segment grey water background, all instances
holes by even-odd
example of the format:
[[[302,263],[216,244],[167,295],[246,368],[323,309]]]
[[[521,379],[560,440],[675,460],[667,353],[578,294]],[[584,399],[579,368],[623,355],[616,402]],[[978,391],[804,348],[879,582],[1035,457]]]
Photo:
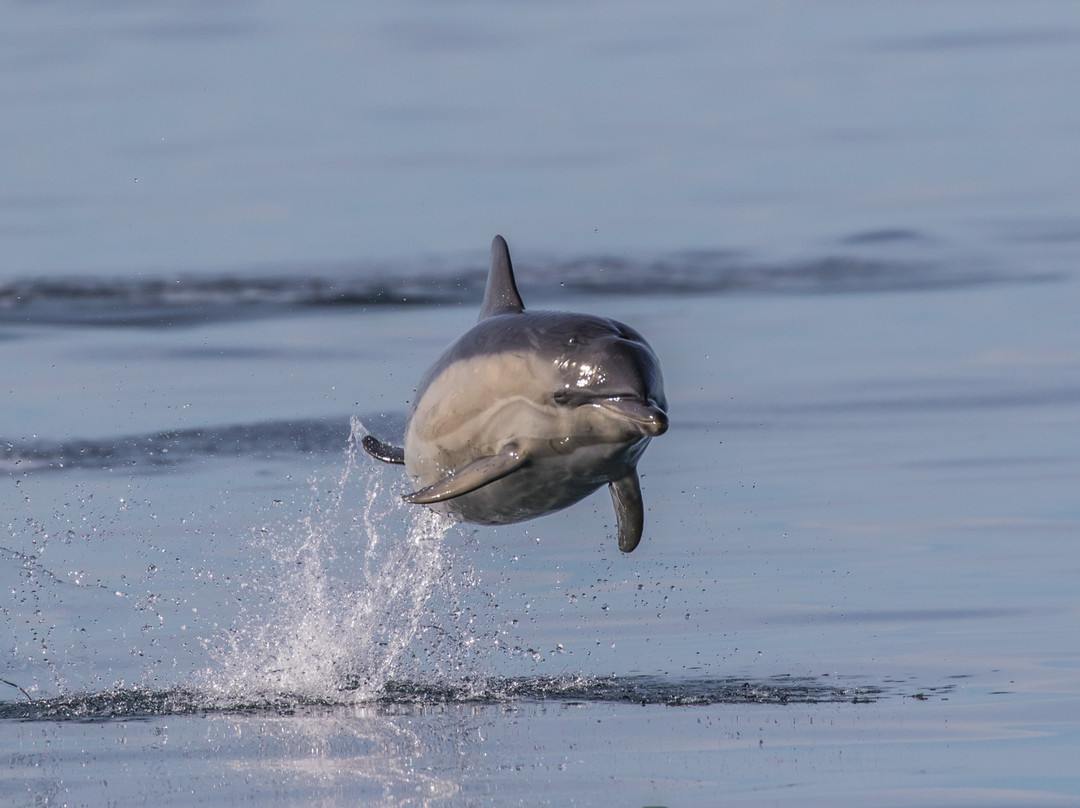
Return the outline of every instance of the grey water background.
[[[1080,10],[1059,2],[814,3],[4,4],[0,41],[0,239],[0,530],[4,661],[0,689],[0,801],[16,805],[187,805],[212,801],[291,805],[1069,805],[1080,796],[1080,611],[1077,606],[1080,440],[1080,162],[1077,158]],[[647,535],[634,555],[618,554],[606,494],[534,523],[493,529],[443,526],[396,502],[407,481],[355,452],[355,430],[400,431],[413,385],[439,350],[475,320],[493,233],[509,238],[527,305],[607,314],[635,325],[655,346],[665,369],[673,425],[642,460]]]

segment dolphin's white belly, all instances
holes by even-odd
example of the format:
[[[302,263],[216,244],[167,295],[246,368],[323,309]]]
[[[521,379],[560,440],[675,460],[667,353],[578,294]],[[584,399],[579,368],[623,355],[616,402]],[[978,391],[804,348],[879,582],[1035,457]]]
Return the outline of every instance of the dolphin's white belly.
[[[573,504],[633,467],[648,441],[640,432],[617,429],[601,414],[557,406],[551,399],[559,379],[550,365],[532,355],[507,353],[464,360],[450,364],[423,389],[409,420],[405,440],[405,467],[421,489],[455,472],[481,457],[496,455],[512,444],[528,459],[525,465],[504,477],[475,490],[431,506],[459,519],[480,524],[513,523],[556,511]]]
[[[525,466],[500,479],[471,492],[432,506],[446,514],[461,520],[479,524],[504,524],[522,521],[555,512],[572,505],[614,479],[618,479],[635,463],[648,440],[643,438],[640,446],[631,448],[593,447],[580,448],[568,455],[552,455],[535,457]]]
[[[558,511],[579,501],[607,483],[624,475],[638,458],[647,442],[647,437],[634,447],[592,447],[580,448],[568,455],[534,456],[527,465],[502,478],[470,492],[430,506],[454,518],[478,524],[507,524],[526,520]]]

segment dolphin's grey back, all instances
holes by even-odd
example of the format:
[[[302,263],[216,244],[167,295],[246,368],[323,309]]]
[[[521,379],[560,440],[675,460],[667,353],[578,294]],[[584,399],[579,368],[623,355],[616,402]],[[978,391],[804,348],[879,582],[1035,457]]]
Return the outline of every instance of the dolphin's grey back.
[[[485,291],[485,294],[478,321],[494,315],[523,312],[524,305],[517,290],[507,243],[501,235],[496,235],[491,246],[491,263]]]

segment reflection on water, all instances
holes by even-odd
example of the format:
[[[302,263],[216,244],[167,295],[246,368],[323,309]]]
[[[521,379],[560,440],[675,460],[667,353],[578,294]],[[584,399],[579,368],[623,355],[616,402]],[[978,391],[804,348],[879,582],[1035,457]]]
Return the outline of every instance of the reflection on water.
[[[794,765],[827,783],[857,770],[859,793],[872,804],[925,804],[908,792],[939,783],[938,805],[984,805],[988,793],[967,785],[982,766],[1009,767],[1001,751],[1011,743],[1034,741],[1053,759],[1060,736],[1043,740],[1030,724],[1043,722],[1055,704],[1027,703],[1024,717],[1000,705],[950,708],[947,723],[936,715],[951,702],[907,700],[855,706],[835,703],[716,704],[709,707],[674,707],[611,702],[531,701],[477,704],[294,706],[263,710],[119,719],[7,724],[6,738],[19,744],[1,747],[18,773],[0,786],[17,806],[51,798],[93,804],[107,797],[117,803],[183,804],[194,793],[240,794],[258,804],[360,804],[422,807],[492,804],[586,805],[644,804],[713,805],[719,792],[754,798],[764,793],[783,802],[792,786],[777,774]],[[1013,789],[1014,804],[1040,804],[1040,789],[1029,782]],[[895,769],[925,759],[949,762],[917,777]],[[884,750],[892,764],[863,773],[863,766],[883,762],[876,750]],[[836,793],[822,784],[820,798],[809,803],[824,806]]]

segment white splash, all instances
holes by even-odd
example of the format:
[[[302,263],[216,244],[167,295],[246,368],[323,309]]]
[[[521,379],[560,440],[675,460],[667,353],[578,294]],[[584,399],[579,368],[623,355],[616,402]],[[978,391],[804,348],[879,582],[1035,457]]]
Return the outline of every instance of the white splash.
[[[241,619],[206,675],[208,694],[230,701],[286,697],[336,702],[372,700],[391,679],[413,674],[432,645],[439,645],[446,633],[434,611],[447,608],[454,595],[450,564],[442,541],[453,523],[426,509],[407,505],[383,483],[384,469],[369,463],[357,446],[365,430],[354,417],[343,472],[329,487],[313,482],[311,504],[298,522],[262,529],[253,549],[264,553],[266,563],[243,595]]]

